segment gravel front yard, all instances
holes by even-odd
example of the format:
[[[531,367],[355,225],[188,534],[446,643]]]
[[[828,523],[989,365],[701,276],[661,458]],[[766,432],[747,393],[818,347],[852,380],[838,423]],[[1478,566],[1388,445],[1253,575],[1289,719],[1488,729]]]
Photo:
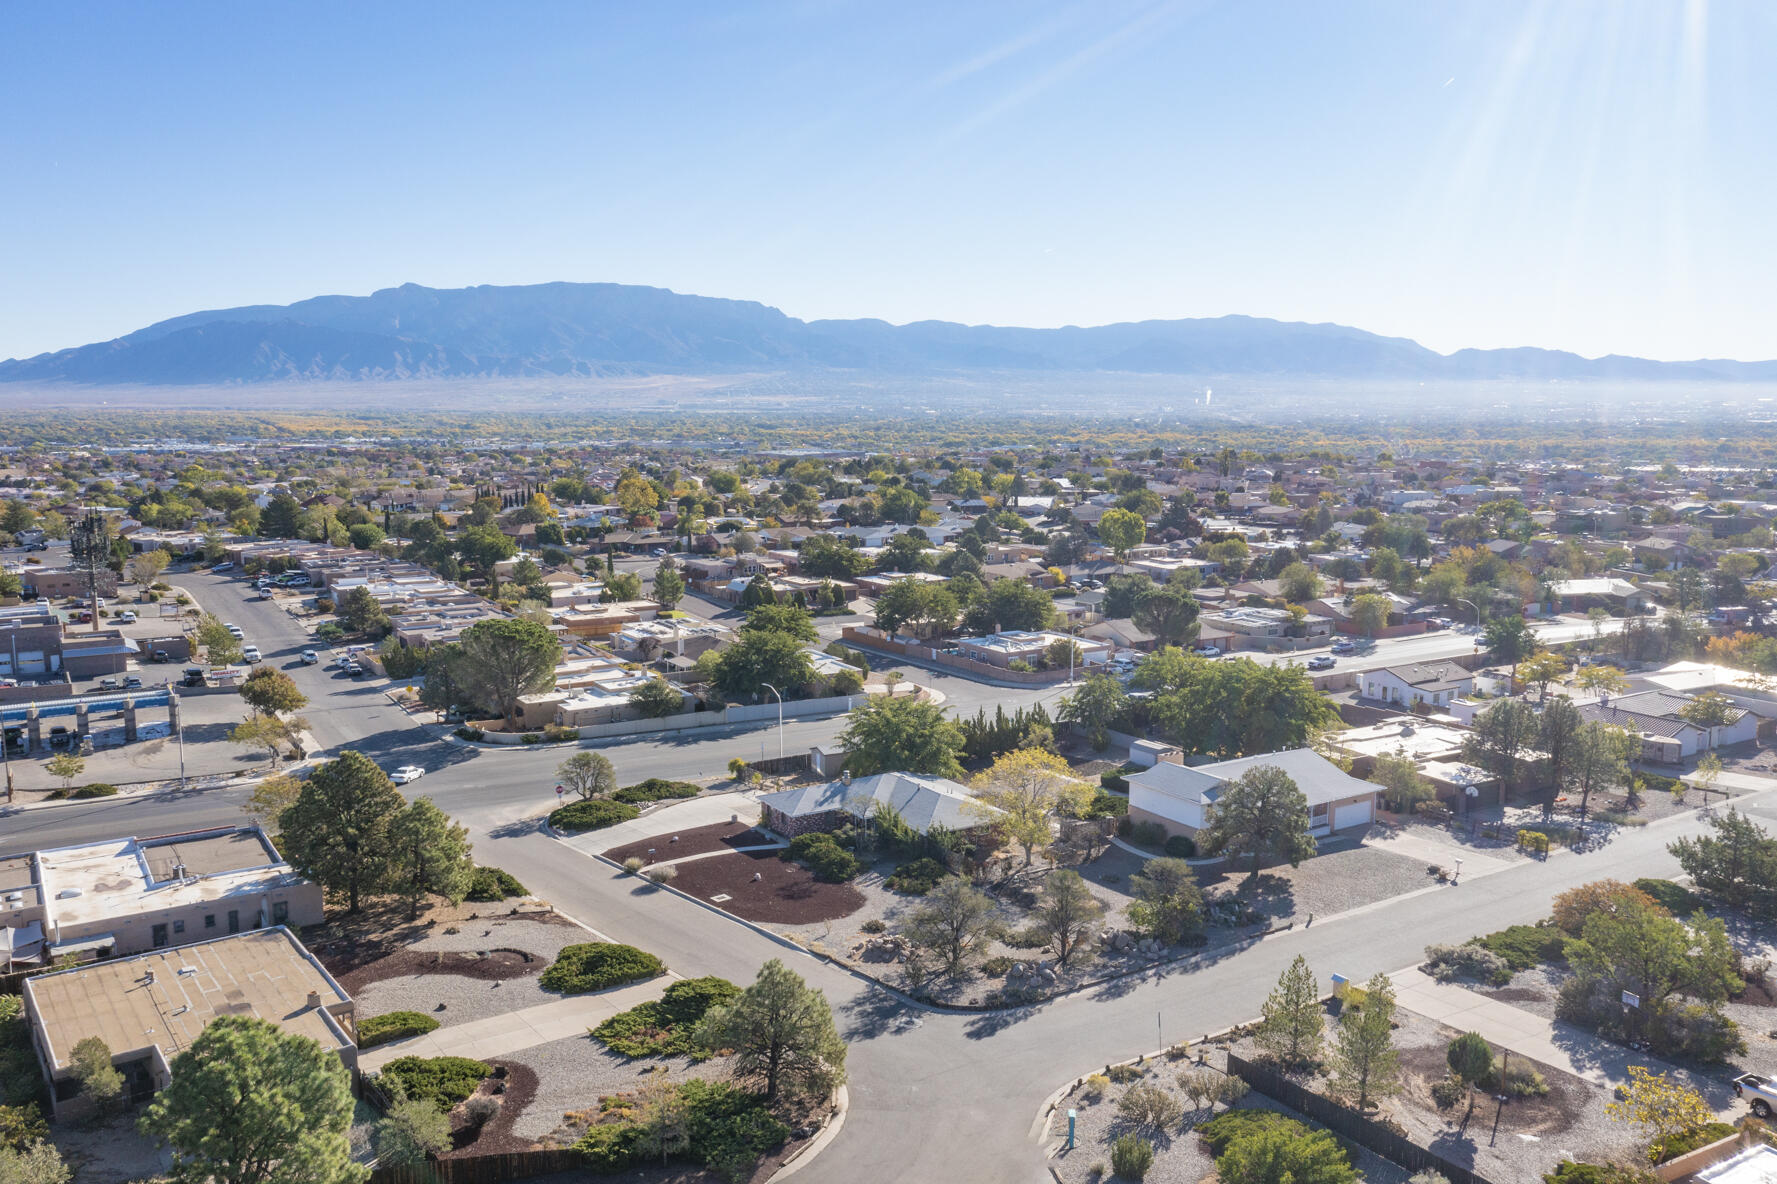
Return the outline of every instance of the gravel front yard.
[[[355,998],[360,1019],[399,1010],[423,1012],[447,1026],[489,1018],[560,998],[539,986],[538,977],[563,946],[592,939],[577,926],[513,918],[491,918],[435,928],[403,950],[346,974],[340,981]],[[504,971],[518,972],[509,978],[476,977],[474,973],[413,973],[414,960],[438,953],[485,954]],[[498,951],[521,951],[533,958],[527,965]]]
[[[1051,1136],[1066,1137],[1066,1111],[1070,1106],[1078,1110],[1075,1150],[1056,1154],[1049,1162],[1065,1184],[1107,1184],[1113,1179],[1109,1169],[1112,1142],[1132,1130],[1119,1113],[1117,1101],[1136,1081],[1112,1085],[1098,1102],[1090,1102],[1080,1090],[1063,1100],[1051,1120]],[[1165,1088],[1183,1101],[1186,1109],[1183,1126],[1163,1134],[1143,1133],[1155,1145],[1155,1160],[1143,1184],[1197,1184],[1214,1178],[1214,1160],[1191,1131],[1213,1115],[1206,1111],[1193,1111],[1176,1086],[1179,1074],[1192,1066],[1189,1061],[1149,1061],[1140,1080]],[[1353,1161],[1367,1184],[1404,1184],[1410,1173],[1359,1147]],[[1315,1124],[1261,1094],[1249,1093],[1239,1107],[1272,1110]],[[1102,1175],[1093,1175],[1094,1166],[1102,1167]]]
[[[1198,878],[1208,899],[1240,897],[1276,921],[1305,921],[1311,917],[1325,918],[1434,885],[1423,862],[1362,845],[1348,845],[1325,851],[1293,868],[1286,864],[1263,868],[1251,893],[1239,891],[1246,881],[1250,862],[1243,860],[1198,869]]]
[[[632,1060],[610,1051],[587,1035],[546,1043],[511,1054],[501,1060],[526,1066],[536,1074],[538,1083],[534,1098],[510,1128],[514,1137],[549,1143],[551,1134],[559,1132],[561,1141],[570,1143],[579,1137],[579,1130],[569,1132],[567,1114],[596,1109],[600,1096],[634,1090],[653,1078],[659,1067],[664,1067],[666,1079],[677,1082],[694,1078],[723,1081],[729,1074],[727,1058],[714,1058],[698,1063],[686,1058]]]

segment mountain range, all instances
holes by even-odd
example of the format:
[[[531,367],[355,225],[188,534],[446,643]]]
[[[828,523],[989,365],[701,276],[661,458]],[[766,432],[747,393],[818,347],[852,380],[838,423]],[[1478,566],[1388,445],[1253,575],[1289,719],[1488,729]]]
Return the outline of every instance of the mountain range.
[[[317,380],[732,373],[823,370],[907,374],[1003,371],[1032,373],[1113,372],[1215,376],[1426,379],[1777,381],[1777,361],[1702,360],[1673,363],[1616,355],[1593,359],[1539,348],[1461,350],[1445,356],[1409,340],[1348,327],[1233,316],[1043,329],[979,326],[933,321],[896,325],[875,319],[802,321],[760,303],[686,295],[651,287],[596,283],[436,289],[410,284],[364,296],[322,296],[283,306],[257,305],[192,313],[151,325],[117,339],[0,363],[0,382],[178,385]]]

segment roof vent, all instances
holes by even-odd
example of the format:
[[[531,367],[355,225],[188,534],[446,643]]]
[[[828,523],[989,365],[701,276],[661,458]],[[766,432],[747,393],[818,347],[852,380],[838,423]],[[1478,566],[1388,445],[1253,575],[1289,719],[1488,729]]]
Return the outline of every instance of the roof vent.
[[[850,786],[852,782],[852,776],[850,770],[842,771],[840,779],[842,785]]]
[[[81,890],[76,888],[61,889],[57,894],[57,899],[64,900],[77,898],[82,895]]]

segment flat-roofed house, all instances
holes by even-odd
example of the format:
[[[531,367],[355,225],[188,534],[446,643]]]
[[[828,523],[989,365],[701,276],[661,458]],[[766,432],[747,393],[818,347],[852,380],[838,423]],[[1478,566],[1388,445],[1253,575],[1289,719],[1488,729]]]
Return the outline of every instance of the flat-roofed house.
[[[74,1118],[85,1104],[70,1062],[73,1045],[90,1036],[105,1041],[132,1097],[139,1099],[170,1084],[175,1061],[218,1016],[252,1016],[271,1022],[287,1032],[308,1036],[339,1056],[349,1071],[357,1064],[354,1002],[321,964],[286,927],[279,926],[26,978],[22,989],[24,1010],[52,1101],[52,1112],[59,1118]]]

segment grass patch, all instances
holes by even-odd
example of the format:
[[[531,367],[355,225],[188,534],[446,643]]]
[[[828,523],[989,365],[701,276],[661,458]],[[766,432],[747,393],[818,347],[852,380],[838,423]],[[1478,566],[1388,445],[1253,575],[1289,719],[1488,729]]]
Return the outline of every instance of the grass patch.
[[[1502,959],[1515,972],[1530,969],[1540,964],[1564,961],[1565,934],[1553,926],[1515,925],[1477,939],[1472,943],[1490,951]]]
[[[556,830],[576,833],[606,828],[638,817],[640,812],[635,806],[628,803],[602,799],[593,799],[569,804],[552,811],[548,818],[549,825]]]
[[[492,1071],[490,1066],[480,1061],[461,1057],[445,1057],[425,1058],[409,1056],[390,1061],[382,1070],[382,1077],[399,1084],[408,1098],[430,1100],[442,1110],[447,1110],[468,1097]]]
[[[479,903],[499,902],[505,899],[525,896],[529,893],[523,885],[503,869],[477,866],[474,871],[469,889],[465,896],[466,900]]]
[[[634,947],[617,943],[594,942],[563,947],[552,965],[542,973],[540,981],[543,988],[571,995],[596,991],[654,977],[667,969],[658,957]]]
[[[700,786],[685,781],[674,781],[658,778],[649,778],[641,782],[618,790],[612,797],[617,802],[635,804],[664,800],[697,797],[703,791]]]
[[[688,1055],[700,1058],[707,1055],[693,1046],[691,1038],[697,1023],[711,1007],[726,1005],[739,995],[741,989],[727,980],[713,976],[677,981],[667,988],[661,999],[646,1002],[606,1020],[591,1031],[592,1036],[614,1051],[632,1058]]]
[[[410,1011],[395,1011],[363,1020],[357,1026],[359,1049],[367,1049],[383,1044],[429,1033],[441,1026],[437,1020],[426,1014]]]

